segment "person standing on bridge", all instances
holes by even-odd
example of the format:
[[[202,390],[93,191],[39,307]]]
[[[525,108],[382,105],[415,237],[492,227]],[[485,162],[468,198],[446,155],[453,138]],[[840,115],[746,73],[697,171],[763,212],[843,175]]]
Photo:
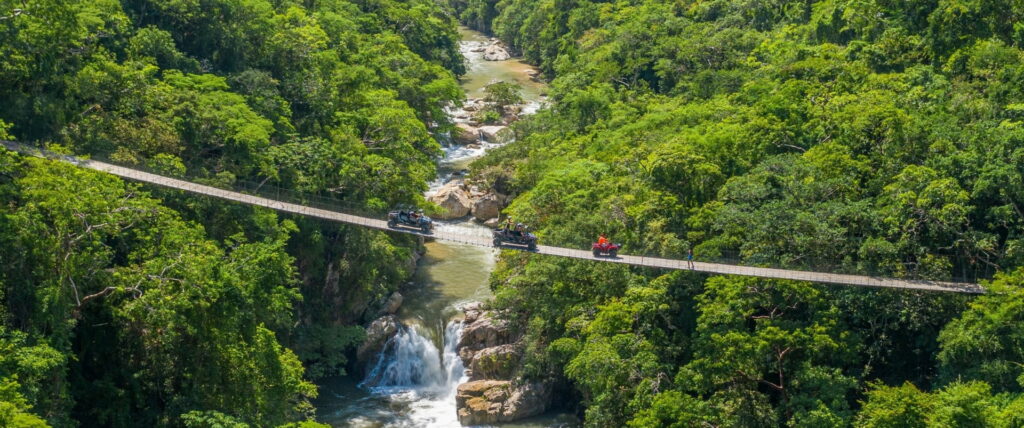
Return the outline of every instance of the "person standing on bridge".
[[[687,256],[687,260],[688,266],[691,270],[694,268],[693,259],[693,252],[692,247],[688,249]]]

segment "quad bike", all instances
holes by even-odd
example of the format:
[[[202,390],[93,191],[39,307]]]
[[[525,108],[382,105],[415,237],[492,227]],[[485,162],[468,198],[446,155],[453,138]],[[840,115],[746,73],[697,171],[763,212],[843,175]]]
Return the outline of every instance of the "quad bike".
[[[592,243],[592,250],[594,257],[599,257],[605,255],[613,258],[617,257],[617,251],[621,248],[621,244],[608,242],[604,243]]]
[[[537,247],[537,238],[534,234],[527,232],[522,228],[517,227],[516,229],[500,228],[493,231],[493,243],[495,247],[500,247],[506,243],[518,245],[522,246],[526,246],[529,251],[535,251]]]
[[[418,211],[399,209],[388,212],[388,226],[393,228],[399,225],[420,229],[424,233],[431,233],[433,226],[433,222],[431,218]]]

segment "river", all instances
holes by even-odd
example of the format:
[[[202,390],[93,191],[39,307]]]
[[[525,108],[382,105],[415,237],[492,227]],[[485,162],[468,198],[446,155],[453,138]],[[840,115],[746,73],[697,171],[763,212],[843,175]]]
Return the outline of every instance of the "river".
[[[361,380],[345,377],[324,379],[320,384],[320,396],[314,403],[317,409],[318,420],[336,427],[383,428],[460,427],[456,414],[455,393],[458,384],[466,380],[462,363],[456,354],[455,346],[461,333],[460,309],[465,303],[486,300],[492,296],[487,282],[495,263],[496,250],[452,243],[426,242],[426,254],[420,261],[410,289],[404,290],[405,300],[397,315],[406,327],[389,344],[367,377]],[[483,98],[483,87],[494,81],[517,82],[523,87],[524,114],[532,113],[542,105],[545,86],[528,78],[530,66],[514,59],[506,61],[485,61],[478,48],[489,44],[489,38],[481,33],[460,27],[460,48],[467,61],[467,73],[460,81],[469,98]],[[496,145],[480,140],[478,148],[450,145],[444,148],[445,153],[438,166],[438,178],[430,186],[429,195],[461,171],[471,161]],[[505,428],[569,427],[577,425],[574,416],[556,411],[523,421],[501,425]],[[449,223],[479,232],[486,228],[468,220],[456,220]],[[457,122],[465,120],[456,118],[464,113],[454,109],[451,113]]]

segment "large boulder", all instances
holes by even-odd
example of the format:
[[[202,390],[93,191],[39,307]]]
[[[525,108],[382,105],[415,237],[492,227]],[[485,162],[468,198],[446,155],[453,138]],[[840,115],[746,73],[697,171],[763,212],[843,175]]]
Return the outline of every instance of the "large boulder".
[[[497,195],[489,193],[475,199],[474,200],[471,209],[472,214],[478,221],[486,221],[493,218],[499,217],[500,211],[502,207],[502,201]]]
[[[465,145],[477,143],[480,138],[480,131],[476,128],[466,123],[457,123],[452,135],[454,141],[459,144]]]
[[[488,61],[502,61],[510,59],[512,57],[509,53],[504,47],[499,44],[493,44],[485,48],[483,58]]]
[[[475,425],[490,424],[513,421],[541,414],[546,410],[551,398],[551,386],[541,382],[526,383],[521,385],[515,385],[509,381],[480,380],[466,383],[458,386],[456,399],[459,422],[463,425]]]
[[[462,181],[456,180],[446,184],[428,199],[442,208],[442,212],[435,216],[441,219],[453,219],[463,217],[469,214],[471,210],[472,202],[467,192],[462,186]]]
[[[507,344],[483,349],[475,353],[469,368],[471,380],[494,379],[511,379],[522,356],[521,347],[517,344]]]
[[[400,324],[397,318],[392,315],[387,315],[374,320],[366,329],[366,339],[357,349],[356,357],[358,363],[365,363],[382,351],[388,340],[395,335],[398,331]]]
[[[473,322],[467,322],[457,346],[459,355],[465,365],[470,366],[475,353],[480,350],[514,342],[514,338],[506,321],[497,319],[489,312],[484,312],[479,314]]]
[[[486,141],[494,143],[500,142],[498,138],[499,138],[499,134],[502,130],[506,129],[506,126],[496,125],[491,125],[487,126],[482,126],[478,128],[479,133]]]
[[[468,99],[464,104],[461,109],[466,112],[475,112],[479,110],[483,107],[483,102],[479,99]]]
[[[475,322],[484,312],[484,303],[477,301],[466,303],[462,308],[463,313],[464,311],[464,317],[463,322],[466,324],[470,324]]]
[[[522,111],[522,105],[509,105],[504,107],[502,113],[502,117],[503,123],[509,124],[519,120],[519,116]]]

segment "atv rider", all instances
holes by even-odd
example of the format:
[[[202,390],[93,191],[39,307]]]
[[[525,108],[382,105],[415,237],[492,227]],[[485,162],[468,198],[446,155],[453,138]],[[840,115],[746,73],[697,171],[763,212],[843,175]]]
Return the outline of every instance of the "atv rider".
[[[597,242],[598,245],[605,245],[609,243],[608,239],[606,238],[605,234],[600,234],[598,239]]]

